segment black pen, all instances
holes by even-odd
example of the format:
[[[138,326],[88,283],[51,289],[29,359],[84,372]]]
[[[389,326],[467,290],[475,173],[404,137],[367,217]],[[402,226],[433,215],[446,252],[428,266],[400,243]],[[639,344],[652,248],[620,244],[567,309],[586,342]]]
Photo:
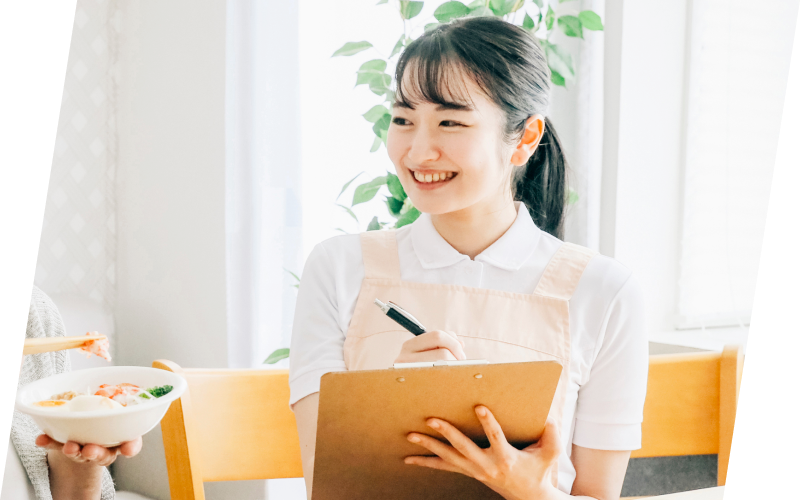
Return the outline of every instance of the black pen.
[[[411,333],[416,336],[426,333],[426,328],[415,318],[411,314],[392,302],[384,303],[376,298],[374,302],[386,315]]]

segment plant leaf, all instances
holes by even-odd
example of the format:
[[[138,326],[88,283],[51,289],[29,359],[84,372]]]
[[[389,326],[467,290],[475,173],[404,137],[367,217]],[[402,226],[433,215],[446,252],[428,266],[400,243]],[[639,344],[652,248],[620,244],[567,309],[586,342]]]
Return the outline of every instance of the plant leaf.
[[[357,81],[355,87],[363,84],[371,84],[375,80],[382,80],[382,75],[386,74],[381,71],[373,70],[366,70],[362,71],[357,71]]]
[[[380,230],[382,226],[381,225],[378,221],[378,219],[376,215],[370,222],[367,227],[367,231],[369,231]]]
[[[485,6],[481,5],[473,9],[472,8],[468,17],[493,17],[494,15],[493,11]]]
[[[445,23],[458,18],[466,16],[470,13],[470,8],[458,1],[450,1],[440,5],[434,12],[434,17],[441,23]]]
[[[522,27],[527,30],[530,31],[534,29],[535,27],[535,23],[531,17],[529,16],[527,12],[526,11],[523,21]]]
[[[262,364],[274,364],[280,361],[289,357],[290,355],[290,348],[281,348],[272,352]]]
[[[573,67],[572,58],[570,54],[560,46],[544,41],[543,42],[543,46],[549,67],[554,71],[560,74],[565,79],[570,81],[574,79],[575,73]]]
[[[381,105],[376,105],[368,111],[362,115],[367,121],[371,123],[375,123],[382,117],[387,114],[391,114],[385,106]]]
[[[365,71],[372,70],[377,71],[383,73],[387,66],[387,62],[382,59],[374,59],[364,63],[360,66],[358,71]]]
[[[373,126],[373,130],[377,137],[381,137],[381,132],[387,131],[390,125],[391,121],[391,114],[384,114]]]
[[[545,17],[545,21],[548,32],[552,29],[555,18],[555,14],[552,8],[552,6],[548,5],[548,9],[547,13]]]
[[[389,57],[391,58],[392,57],[401,52],[407,41],[406,37],[403,33],[400,37],[396,43]]]
[[[533,3],[541,10],[543,6],[542,0],[532,0]]]
[[[334,52],[332,57],[343,56],[350,56],[356,54],[373,47],[373,45],[366,41],[362,41],[358,42],[348,42],[344,44],[341,48]]]
[[[403,203],[407,197],[407,196],[401,183],[397,175],[387,172],[387,187],[389,191],[395,199]]]
[[[387,180],[386,176],[380,176],[364,184],[362,184],[356,187],[351,205],[352,206],[369,201],[376,195],[381,186],[385,185]]]
[[[565,15],[558,18],[557,22],[559,27],[567,36],[574,37],[583,38],[582,27],[582,23],[578,17],[569,15]]]
[[[370,152],[372,153],[376,152],[380,148],[380,144],[383,142],[381,138],[376,136],[371,147]]]
[[[421,214],[419,210],[412,206],[404,215],[399,218],[395,225],[396,229],[402,227],[415,221]]]
[[[300,277],[299,277],[294,273],[287,269],[288,268],[283,267],[284,271],[288,273],[299,283],[300,281]]]
[[[489,5],[490,10],[497,16],[500,17],[510,13],[516,2],[516,0],[490,0]]]
[[[551,69],[551,82],[556,85],[559,86],[566,87],[564,77],[562,76],[557,72]]]
[[[359,173],[344,185],[341,190],[339,194],[336,198],[337,201],[345,191],[354,180],[362,174],[364,173],[363,171]]]
[[[388,3],[388,0],[379,0],[379,2],[375,5],[380,5]]]
[[[585,10],[580,12],[578,16],[584,28],[589,30],[598,31],[602,31],[604,28],[600,16],[596,13],[590,10]]]
[[[358,223],[358,219],[356,215],[351,209],[351,208],[341,204],[335,204],[338,206],[343,209]]]
[[[420,1],[400,0],[400,11],[402,18],[406,20],[411,19],[417,16],[423,8],[424,2]]]
[[[381,73],[375,75],[369,82],[369,87],[372,92],[377,95],[383,95],[388,91],[391,84],[391,76],[385,73]]]
[[[425,25],[424,28],[424,32],[426,33],[434,29],[441,24],[437,22],[434,23],[430,23]]]
[[[579,201],[579,197],[578,193],[574,190],[570,188],[568,190],[568,198],[567,203],[568,205],[572,205],[578,202]]]
[[[404,204],[403,202],[391,196],[385,198],[385,200],[388,208],[390,212],[393,216],[397,217],[399,216]]]

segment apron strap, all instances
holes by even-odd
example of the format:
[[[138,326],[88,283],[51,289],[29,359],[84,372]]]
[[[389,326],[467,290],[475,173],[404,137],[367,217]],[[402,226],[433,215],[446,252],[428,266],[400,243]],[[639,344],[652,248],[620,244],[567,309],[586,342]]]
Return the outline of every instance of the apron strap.
[[[378,230],[364,232],[360,234],[361,240],[361,246],[366,279],[400,279],[400,270],[398,249],[394,230],[379,231]]]
[[[571,298],[584,271],[589,262],[597,252],[588,248],[565,242],[557,251],[548,264],[533,294],[568,300]]]

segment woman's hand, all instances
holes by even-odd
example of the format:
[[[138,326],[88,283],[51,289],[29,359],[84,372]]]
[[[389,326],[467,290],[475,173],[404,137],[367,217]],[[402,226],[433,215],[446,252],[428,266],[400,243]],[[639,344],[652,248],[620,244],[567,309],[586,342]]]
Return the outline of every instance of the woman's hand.
[[[87,444],[82,446],[75,442],[59,443],[43,433],[37,437],[35,443],[37,446],[45,448],[51,451],[57,451],[74,463],[101,466],[106,466],[111,465],[119,454],[128,457],[132,457],[138,454],[142,447],[142,438],[140,437],[132,441],[126,442],[114,447],[108,448],[92,444]]]
[[[476,406],[475,412],[490,442],[490,448],[482,449],[448,422],[434,418],[428,420],[428,425],[447,439],[450,446],[425,434],[411,433],[407,437],[410,442],[420,445],[434,453],[438,457],[406,456],[405,463],[460,473],[479,480],[508,500],[520,500],[557,498],[563,495],[553,486],[551,475],[561,451],[560,441],[553,419],[548,419],[543,435],[537,443],[519,451],[508,443],[500,426],[488,409],[483,406]]]
[[[99,500],[101,496],[103,471],[102,466],[107,466],[114,462],[117,456],[121,454],[130,457],[135,456],[142,449],[142,441],[141,437],[114,447],[109,448],[91,444],[82,446],[75,442],[60,443],[45,435],[39,435],[36,439],[35,444],[48,450],[47,455],[52,496],[54,500]]]
[[[446,360],[462,360],[466,359],[463,342],[454,333],[438,330],[419,335],[403,343],[400,354],[395,361],[396,363],[423,362]]]

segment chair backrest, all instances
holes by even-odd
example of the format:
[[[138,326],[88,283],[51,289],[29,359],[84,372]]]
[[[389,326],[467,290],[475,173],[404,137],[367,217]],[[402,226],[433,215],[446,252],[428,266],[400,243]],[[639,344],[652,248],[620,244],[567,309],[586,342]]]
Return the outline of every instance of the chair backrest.
[[[288,406],[289,396],[288,370],[184,369],[167,360],[156,360],[152,367],[173,371],[183,376],[188,381],[188,389],[184,395],[173,403],[161,423],[172,500],[204,500],[203,482],[302,477],[300,448],[294,415]]]
[[[649,374],[642,429],[642,448],[633,452],[631,458],[713,454],[718,454],[718,485],[724,485],[727,472],[743,362],[742,346],[726,346],[722,352],[658,355],[650,356]]]

